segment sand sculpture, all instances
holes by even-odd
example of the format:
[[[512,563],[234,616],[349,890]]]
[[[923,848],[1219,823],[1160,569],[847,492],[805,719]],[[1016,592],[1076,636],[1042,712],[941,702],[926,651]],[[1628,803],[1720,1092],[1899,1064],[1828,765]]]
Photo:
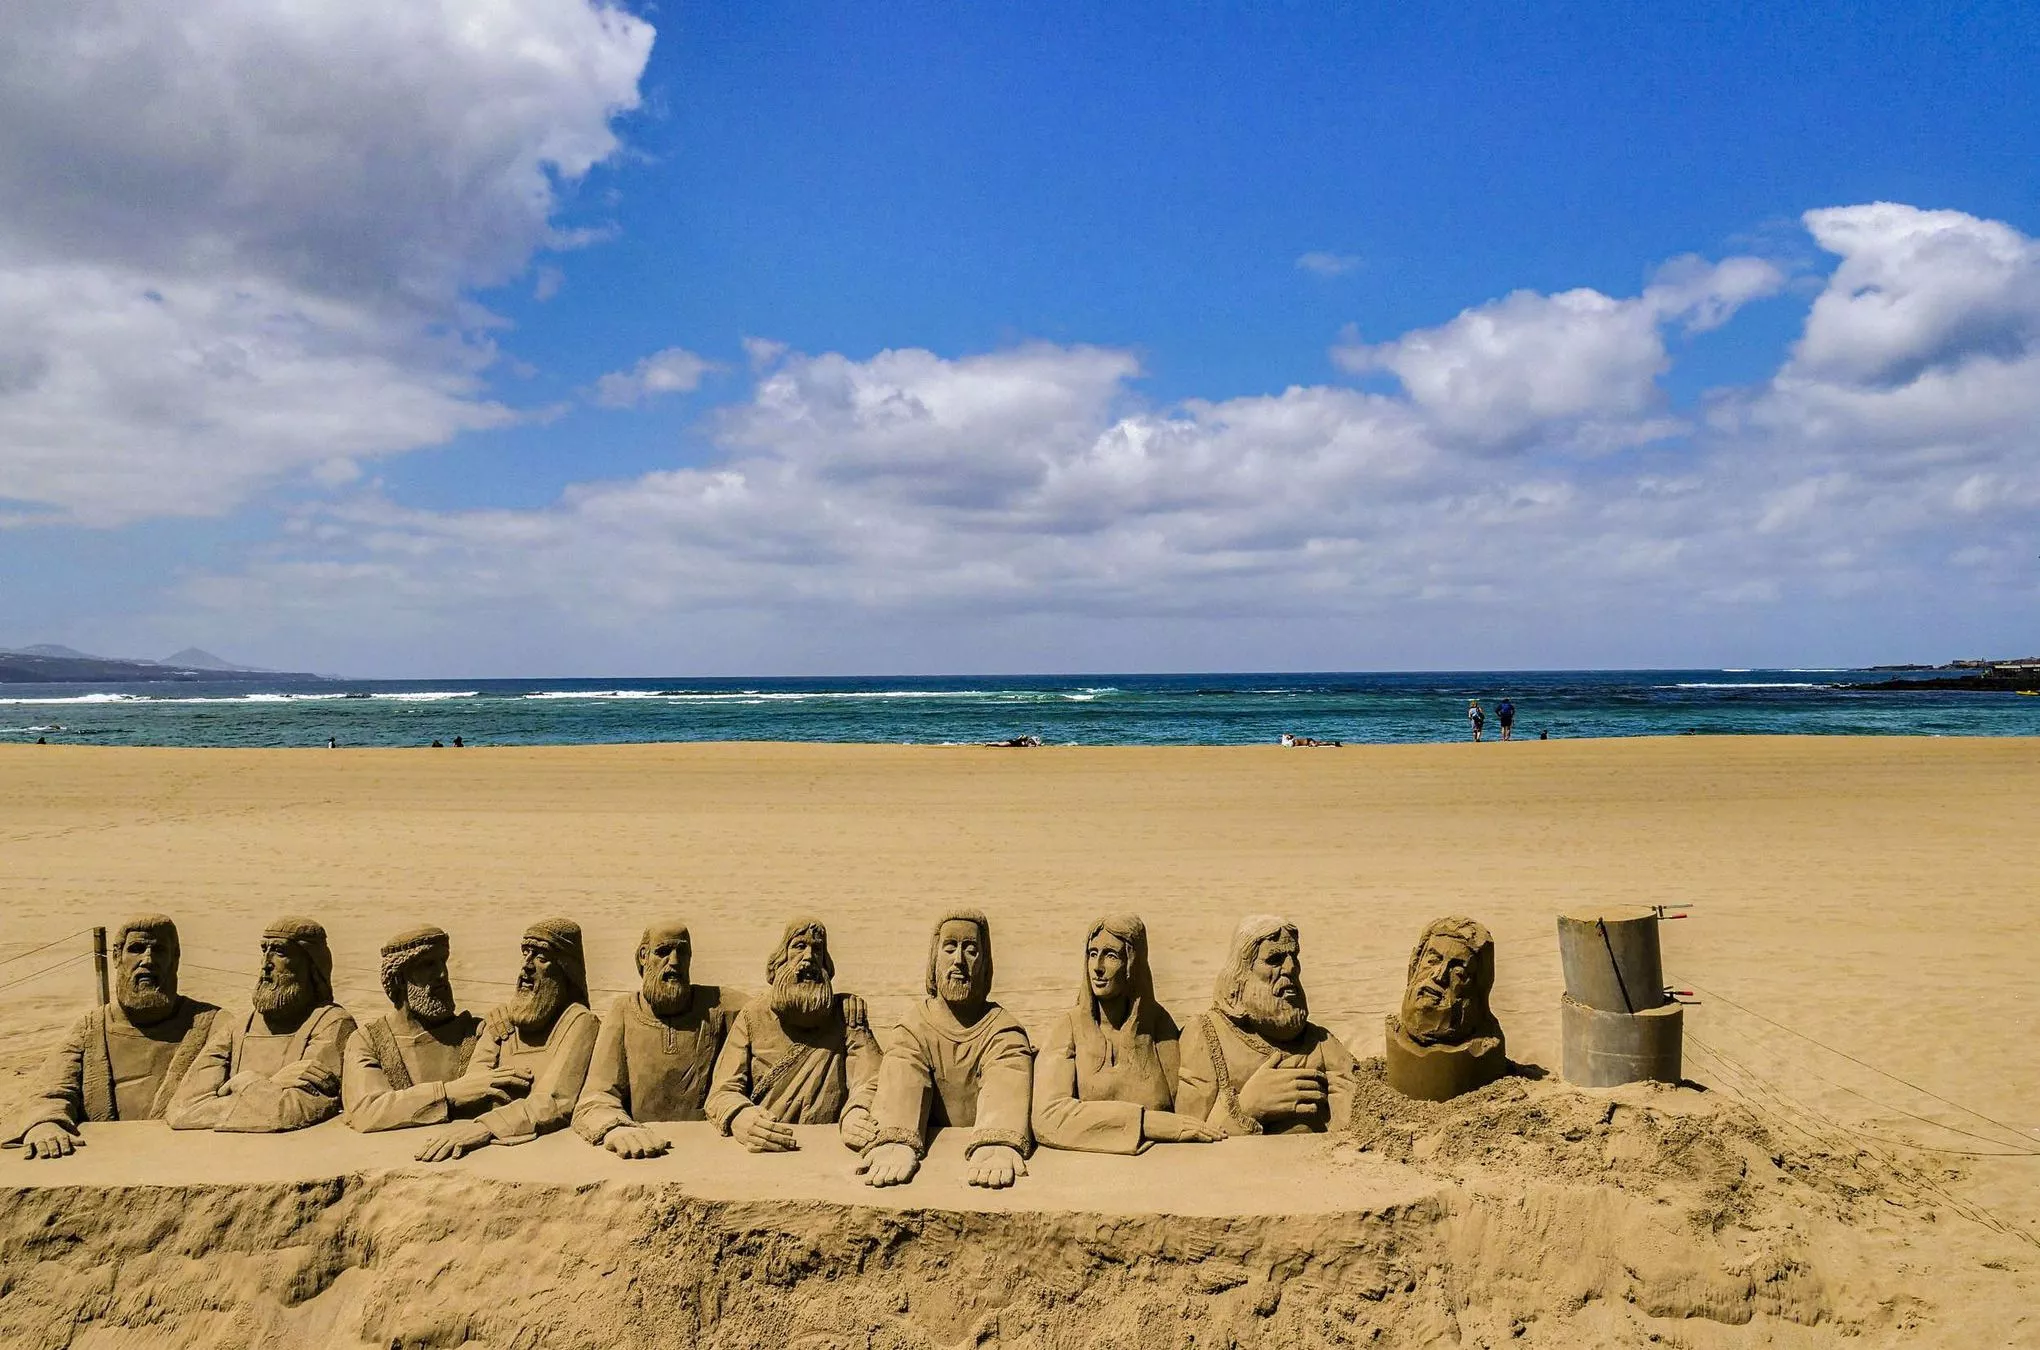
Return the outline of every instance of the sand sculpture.
[[[1182,1038],[1176,1111],[1204,1119],[1230,1133],[1286,1133],[1344,1128],[1349,1121],[1356,1088],[1354,1059],[1347,1047],[1323,1027],[1310,1021],[1300,965],[1300,936],[1296,926],[1274,915],[1257,915],[1244,920],[1236,930],[1229,962],[1216,981],[1213,1008],[1193,1022]]]
[[[925,981],[926,996],[899,1024],[883,1053],[875,1100],[876,1134],[864,1152],[862,1169],[868,1185],[883,1186],[907,1183],[917,1171],[932,1129],[948,1126],[973,1130],[966,1152],[968,1181],[972,1186],[1007,1187],[1026,1174],[1025,1157],[1031,1151],[1030,1110],[1034,1050],[1022,1025],[990,998],[994,973],[989,920],[976,910],[959,909],[942,916],[932,935]]]
[[[1504,1035],[1489,1006],[1494,977],[1494,943],[1484,924],[1458,916],[1437,919],[1425,928],[1411,957],[1400,1012],[1385,1019],[1385,1065],[1388,1084],[1407,1097],[1441,1102],[1492,1082],[1508,1071]]]
[[[1214,1141],[1224,1133],[1200,1118],[1176,1114],[1174,1107],[1179,1071],[1180,1031],[1174,1020],[1155,998],[1146,927],[1140,918],[1131,914],[1103,917],[1092,924],[1085,937],[1084,981],[1075,1006],[1058,1020],[1043,1043],[1036,1063],[1032,1119],[1035,1138],[1046,1147],[1110,1153],[1133,1154],[1151,1142]]]
[[[178,990],[179,943],[175,923],[160,914],[133,917],[114,932],[113,951],[116,975],[113,1004],[92,1009],[71,1026],[42,1069],[34,1093],[0,1139],[0,1145],[22,1148],[24,1158],[56,1158],[70,1155],[83,1141],[77,1127],[84,1122],[160,1119],[165,1115],[184,1075],[209,1038],[217,1009],[212,1005],[181,996]]]
[[[862,998],[834,991],[835,966],[829,952],[826,926],[810,918],[790,922],[766,965],[767,995],[738,1010],[716,1063],[706,1111],[720,1131],[753,1152],[785,1152],[798,1147],[791,1125],[838,1123],[843,1144],[861,1153],[878,1136],[873,1106],[881,1057]]]
[[[642,1125],[642,1121],[702,1121],[716,1059],[742,998],[691,980],[691,935],[686,925],[677,922],[646,928],[635,955],[642,983],[640,992],[617,999],[603,1020],[585,1085],[573,1113],[573,1126],[588,1142],[602,1145],[624,1158],[650,1158],[666,1151],[667,1143]]]
[[[1611,907],[1576,911],[1559,916],[1560,955],[1567,989],[1562,998],[1562,1073],[1566,1081],[1584,1087],[1608,1087],[1636,1081],[1680,1082],[1682,1075],[1682,1006],[1669,998],[1663,978],[1657,912],[1637,907]]]
[[[318,1123],[337,1114],[345,1044],[356,1028],[354,1019],[332,999],[332,959],[324,927],[307,918],[285,917],[268,926],[261,939],[262,968],[252,998],[253,1010],[243,1019],[215,1018],[212,1032],[180,1084],[165,1117],[171,1128],[253,1133],[284,1132]]]
[[[466,1072],[481,1034],[481,1018],[456,1006],[447,967],[451,939],[442,929],[427,925],[398,934],[381,948],[380,981],[394,1011],[361,1025],[347,1044],[342,1082],[343,1117],[351,1127],[364,1132],[442,1124],[512,1100],[529,1090],[531,1079],[527,1071],[511,1067],[469,1077]]]
[[[542,919],[525,931],[521,944],[522,961],[514,999],[487,1014],[468,1068],[469,1075],[490,1075],[515,1069],[531,1076],[526,1095],[491,1108],[472,1119],[453,1122],[435,1129],[417,1153],[421,1161],[442,1161],[489,1144],[519,1144],[568,1125],[585,1080],[597,1034],[597,1018],[589,1008],[581,929],[569,919]]]

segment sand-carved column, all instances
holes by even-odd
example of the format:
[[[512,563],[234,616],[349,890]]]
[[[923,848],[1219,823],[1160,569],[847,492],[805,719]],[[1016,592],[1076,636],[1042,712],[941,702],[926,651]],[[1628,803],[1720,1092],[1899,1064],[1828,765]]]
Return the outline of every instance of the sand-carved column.
[[[1563,997],[1563,1076],[1567,1082],[1587,1087],[1608,1087],[1636,1081],[1680,1082],[1682,1075],[1682,1006],[1668,997],[1663,978],[1657,912],[1646,908],[1619,906],[1579,910],[1560,916],[1558,926],[1566,993]]]

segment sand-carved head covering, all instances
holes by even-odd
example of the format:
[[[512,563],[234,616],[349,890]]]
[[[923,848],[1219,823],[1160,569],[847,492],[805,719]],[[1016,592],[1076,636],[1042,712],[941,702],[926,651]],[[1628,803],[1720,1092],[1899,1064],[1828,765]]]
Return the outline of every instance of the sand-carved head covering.
[[[979,988],[988,996],[993,986],[993,944],[989,920],[981,911],[969,908],[955,908],[938,918],[931,931],[924,986],[930,997],[938,996],[937,961],[942,927],[951,922],[969,922],[977,926],[981,938],[977,980]]]
[[[833,980],[836,970],[827,946],[827,928],[820,920],[803,917],[791,921],[786,927],[778,944],[766,963],[766,981],[768,986],[775,984],[780,968],[788,958],[790,945],[797,936],[808,935],[820,944],[823,970],[829,979]]]
[[[332,1003],[332,971],[333,961],[325,928],[315,920],[296,916],[285,916],[270,924],[263,934],[264,940],[280,940],[295,948],[305,959],[317,1004]]]
[[[1255,978],[1254,965],[1261,943],[1272,939],[1285,937],[1294,942],[1299,940],[1299,930],[1294,923],[1273,914],[1248,915],[1236,929],[1228,963],[1218,975],[1214,990],[1214,1006],[1227,1016],[1236,1019],[1251,1015],[1244,999],[1249,981]]]
[[[589,1001],[582,932],[578,923],[562,918],[548,918],[532,924],[523,935],[523,942],[539,946],[557,963],[573,994],[573,1000],[585,1004]]]
[[[382,946],[380,956],[380,980],[382,988],[391,1004],[400,1009],[406,1006],[405,970],[414,959],[435,951],[443,958],[450,953],[450,937],[443,929],[432,925],[423,925],[398,934]]]

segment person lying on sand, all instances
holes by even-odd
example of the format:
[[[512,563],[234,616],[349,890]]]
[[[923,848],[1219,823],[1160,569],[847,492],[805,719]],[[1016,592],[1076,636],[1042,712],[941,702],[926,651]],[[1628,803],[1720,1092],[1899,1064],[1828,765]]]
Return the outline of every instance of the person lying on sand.
[[[1033,748],[1040,747],[1043,743],[1040,736],[1030,734],[1013,737],[1005,740],[984,743],[991,748]]]
[[[0,1146],[22,1148],[25,1159],[67,1157],[83,1143],[78,1127],[83,1122],[160,1119],[167,1113],[181,1079],[208,1040],[217,1010],[213,1005],[181,996],[178,989],[179,945],[175,923],[160,914],[132,918],[114,932],[112,949],[116,975],[113,1003],[93,1009],[74,1023],[43,1067],[33,1094],[0,1136]]]
[[[799,1146],[789,1125],[837,1123],[843,1145],[861,1153],[877,1136],[877,1126],[872,1110],[881,1058],[862,998],[836,992],[826,929],[818,920],[800,919],[789,924],[766,967],[768,994],[746,1004],[736,1017],[718,1061],[706,1111],[722,1133],[734,1137],[752,1152],[788,1151]]]
[[[1085,979],[1075,1007],[1059,1019],[1044,1042],[1036,1062],[1032,1112],[1033,1134],[1046,1147],[1132,1155],[1150,1143],[1215,1141],[1225,1133],[1199,1118],[1175,1114],[1173,1107],[1178,1075],[1180,1033],[1175,1022],[1155,998],[1144,921],[1131,914],[1105,917],[1093,923],[1085,938]]]
[[[945,915],[934,930],[925,979],[926,997],[900,1022],[883,1055],[874,1110],[878,1127],[860,1168],[868,1185],[880,1187],[907,1183],[918,1169],[931,1132],[946,1125],[973,1131],[966,1152],[968,1184],[993,1188],[1007,1187],[1026,1174],[1025,1155],[1031,1150],[1030,1113],[1033,1048],[1022,1025],[990,998],[993,968],[989,920],[976,910],[960,909]]]
[[[641,991],[617,999],[602,1025],[585,1084],[573,1112],[574,1129],[585,1139],[626,1158],[649,1158],[666,1152],[668,1144],[640,1122],[702,1121],[717,1058],[743,997],[691,981],[691,934],[686,924],[675,922],[646,928],[635,955],[642,983]]]
[[[254,1010],[243,1019],[215,1018],[211,1036],[184,1077],[165,1116],[171,1128],[260,1133],[291,1131],[329,1119],[339,1111],[344,1048],[355,1029],[354,1019],[332,999],[332,958],[324,927],[306,918],[283,918],[269,926],[261,940],[262,967],[253,996]]]
[[[468,1072],[472,1075],[521,1070],[532,1079],[528,1095],[492,1108],[474,1119],[445,1124],[428,1136],[416,1155],[422,1161],[442,1161],[490,1144],[517,1145],[568,1125],[586,1077],[599,1023],[589,1006],[581,930],[573,921],[554,918],[532,925],[522,937],[522,965],[513,1000],[492,1010],[485,1019]]]
[[[1300,737],[1286,731],[1280,738],[1280,744],[1286,748],[1341,748],[1343,743],[1338,740],[1326,740],[1310,737]]]
[[[352,1128],[364,1132],[443,1124],[454,1118],[466,1118],[524,1095],[531,1089],[531,1073],[519,1067],[467,1073],[480,1037],[482,1019],[456,1006],[447,967],[451,940],[444,930],[426,925],[398,934],[381,948],[380,980],[394,1011],[364,1024],[347,1044],[342,1082],[343,1117]]]

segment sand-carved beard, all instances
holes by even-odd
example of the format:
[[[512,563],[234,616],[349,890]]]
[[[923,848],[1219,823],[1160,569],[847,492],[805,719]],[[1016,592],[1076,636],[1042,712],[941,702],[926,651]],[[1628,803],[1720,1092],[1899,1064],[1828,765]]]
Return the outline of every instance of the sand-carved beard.
[[[834,1010],[834,993],[831,978],[821,963],[787,960],[774,976],[770,999],[772,1011],[785,1022],[803,1028],[812,1028],[824,1022]]]
[[[1300,981],[1277,977],[1272,979],[1255,972],[1249,974],[1242,987],[1239,1002],[1249,1029],[1273,1042],[1286,1042],[1301,1034],[1308,1022],[1307,999]]]
[[[646,1004],[655,1015],[663,1017],[677,1016],[685,1012],[692,1000],[692,986],[685,973],[677,968],[648,969],[643,976],[642,991]]]
[[[952,1004],[967,1004],[984,996],[984,991],[980,991],[978,978],[957,966],[938,971],[936,984],[938,993],[944,1002]]]
[[[133,1019],[144,1022],[159,1019],[173,1012],[179,1001],[173,983],[167,988],[157,971],[124,966],[119,969],[116,997],[121,1009]]]
[[[425,985],[407,984],[405,990],[405,1006],[410,1015],[422,1025],[435,1026],[450,1019],[456,1012],[454,997],[449,982],[441,979]]]
[[[552,976],[520,976],[517,991],[509,1006],[509,1019],[518,1032],[547,1033],[568,1005],[570,992],[564,982]]]
[[[259,979],[252,998],[255,1011],[265,1014],[290,1014],[308,1011],[316,1000],[316,991],[310,982],[299,977],[295,970],[285,973],[278,973],[265,969]]]

